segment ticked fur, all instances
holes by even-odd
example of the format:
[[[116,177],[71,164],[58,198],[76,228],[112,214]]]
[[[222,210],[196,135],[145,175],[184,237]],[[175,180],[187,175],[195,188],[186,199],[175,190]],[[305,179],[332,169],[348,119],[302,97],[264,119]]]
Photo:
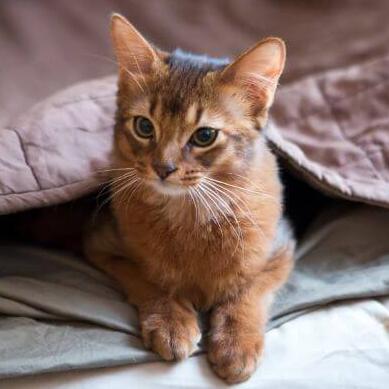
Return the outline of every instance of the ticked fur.
[[[112,21],[112,36],[119,67],[119,86],[112,168],[110,174],[112,195],[111,208],[89,235],[85,247],[88,258],[118,281],[127,294],[129,302],[137,306],[145,345],[168,360],[184,358],[192,352],[201,335],[197,321],[197,311],[210,311],[210,328],[207,342],[209,360],[216,373],[229,382],[241,382],[251,375],[262,352],[267,310],[272,295],[285,281],[291,269],[294,243],[282,222],[282,188],[278,177],[276,160],[267,146],[262,133],[284,63],[285,51],[283,42],[275,37],[264,40],[232,62],[185,54],[179,50],[169,54],[153,48],[124,18],[114,14]],[[207,147],[197,147],[191,142],[194,132],[205,127],[218,130],[216,140]],[[137,116],[147,118],[154,128],[152,138],[140,138],[134,130]],[[174,172],[162,180],[158,175],[158,167],[174,165]]]

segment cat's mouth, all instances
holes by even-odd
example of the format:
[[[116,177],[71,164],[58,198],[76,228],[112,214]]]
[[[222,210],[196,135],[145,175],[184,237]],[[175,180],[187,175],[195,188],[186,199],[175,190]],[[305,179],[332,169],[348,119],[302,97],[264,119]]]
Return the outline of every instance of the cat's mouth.
[[[149,185],[157,192],[165,195],[176,196],[185,194],[188,190],[188,186],[179,183],[166,180],[155,179],[152,179],[148,180]]]

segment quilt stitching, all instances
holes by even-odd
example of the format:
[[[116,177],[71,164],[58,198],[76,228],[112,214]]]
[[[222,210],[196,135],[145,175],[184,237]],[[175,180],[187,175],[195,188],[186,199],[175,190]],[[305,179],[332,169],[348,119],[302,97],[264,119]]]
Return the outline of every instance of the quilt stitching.
[[[351,140],[350,138],[346,137],[343,127],[339,122],[335,113],[333,109],[333,106],[328,99],[323,90],[320,83],[318,81],[317,86],[318,84],[318,89],[320,92],[330,111],[332,117],[335,123],[339,129],[339,132],[345,141],[350,143],[358,149],[368,162],[369,163],[376,178],[380,181],[384,183],[388,182],[384,179],[376,168],[373,162],[369,157],[366,151],[360,146]]]
[[[20,148],[21,150],[26,164],[30,170],[32,175],[33,176],[36,183],[39,188],[39,190],[42,190],[42,188],[37,176],[33,168],[29,162],[29,160],[27,154],[22,138],[15,128],[5,128],[5,130],[7,130],[11,131],[16,134],[17,137],[20,145]]]
[[[389,83],[389,77],[382,80],[373,86],[366,88],[355,93],[346,95],[340,98],[336,98],[332,99],[332,103],[337,103],[345,101],[352,99],[357,96],[362,94],[367,93],[379,87],[383,87]],[[321,107],[317,109],[313,109],[305,114],[298,117],[288,117],[282,116],[282,120],[286,122],[289,121],[289,122],[298,123],[312,116],[320,114],[325,112],[325,107]],[[328,99],[324,94],[323,90],[319,87],[319,79],[316,83],[320,92],[328,105],[331,105]]]

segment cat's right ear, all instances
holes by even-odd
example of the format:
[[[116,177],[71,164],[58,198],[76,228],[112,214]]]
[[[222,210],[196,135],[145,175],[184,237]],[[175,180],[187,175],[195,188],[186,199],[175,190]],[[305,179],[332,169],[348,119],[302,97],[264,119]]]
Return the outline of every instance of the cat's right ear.
[[[264,109],[268,109],[272,103],[279,78],[284,68],[286,52],[285,43],[279,38],[270,37],[261,41],[240,56],[221,73],[221,79],[223,84],[236,89],[238,93],[246,98],[253,105]]]
[[[114,50],[119,67],[119,74],[122,79],[124,78],[139,84],[139,78],[150,73],[160,60],[156,51],[126,18],[118,14],[113,14],[111,18],[111,34]]]

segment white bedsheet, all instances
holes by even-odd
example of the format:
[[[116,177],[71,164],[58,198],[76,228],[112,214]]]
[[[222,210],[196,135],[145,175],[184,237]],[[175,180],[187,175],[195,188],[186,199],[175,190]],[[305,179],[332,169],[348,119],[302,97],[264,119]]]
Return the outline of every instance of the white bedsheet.
[[[383,299],[368,299],[331,305],[308,313],[268,332],[264,358],[255,375],[248,381],[238,386],[240,388],[284,389],[306,388],[323,389],[347,389],[354,388],[389,389],[389,298]],[[224,386],[223,382],[214,376],[208,365],[204,354],[179,363],[171,363],[155,362],[126,367],[99,369],[76,372],[58,373],[4,380],[0,382],[0,389],[92,389],[155,388],[216,388]]]

